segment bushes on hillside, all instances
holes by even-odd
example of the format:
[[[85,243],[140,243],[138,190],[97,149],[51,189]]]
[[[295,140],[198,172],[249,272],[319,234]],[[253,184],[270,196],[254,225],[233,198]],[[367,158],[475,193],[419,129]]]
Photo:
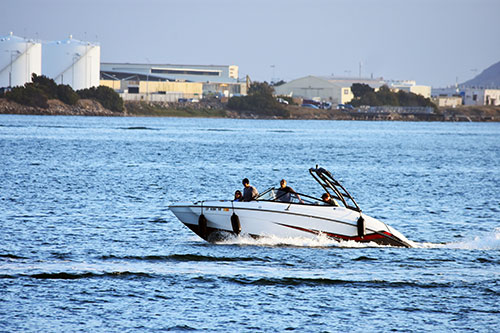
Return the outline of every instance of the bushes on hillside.
[[[264,83],[254,82],[250,87],[247,96],[239,96],[231,97],[228,102],[228,108],[242,112],[250,112],[262,116],[275,116],[285,118],[289,117],[290,115],[289,111],[281,104],[277,101],[273,95],[274,89],[265,82]]]
[[[6,96],[8,100],[24,105],[43,108],[49,108],[47,96],[44,91],[37,87],[32,83],[26,83],[25,86],[20,86],[12,88],[11,91],[7,92]]]
[[[80,98],[84,98],[96,100],[105,108],[114,111],[123,112],[123,101],[119,95],[112,89],[108,87],[102,86],[85,89],[75,92],[70,85],[57,85],[55,81],[43,75],[39,76],[33,73],[32,78],[32,82],[27,83],[23,86],[15,87],[5,94],[5,98],[23,105],[44,108],[49,108],[48,99],[57,99],[69,105],[75,105]]]
[[[47,77],[43,75],[39,76],[34,73],[32,75],[32,84],[44,92],[45,96],[49,99],[58,99],[58,86],[54,80]]]
[[[121,112],[124,110],[124,106],[122,98],[112,89],[103,85],[98,87],[93,87],[77,91],[78,95],[82,98],[91,99],[97,100],[103,107],[112,111]]]
[[[57,86],[57,98],[66,104],[70,105],[74,105],[78,102],[79,98],[79,95],[68,85],[62,85],[62,84]]]

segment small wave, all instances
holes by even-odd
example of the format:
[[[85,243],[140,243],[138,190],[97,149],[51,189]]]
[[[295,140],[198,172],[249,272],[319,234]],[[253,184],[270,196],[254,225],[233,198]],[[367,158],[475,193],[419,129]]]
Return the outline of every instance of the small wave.
[[[500,264],[500,261],[494,260],[483,258],[477,258],[476,261],[480,263],[485,263]]]
[[[135,126],[133,127],[123,127],[119,129],[128,130],[150,130],[155,131],[159,129],[154,128],[139,126]]]
[[[148,261],[152,262],[161,261],[190,262],[232,262],[253,261],[257,261],[268,262],[268,260],[260,258],[248,257],[216,257],[199,255],[187,254],[174,254],[164,256],[160,255],[140,256],[113,256],[115,255],[103,256],[100,258],[103,260],[127,260]]]
[[[53,258],[55,258],[59,259],[64,260],[68,259],[72,257],[72,254],[70,253],[66,253],[52,252],[51,254]]]
[[[15,259],[27,259],[27,258],[11,254],[0,254],[0,258]]]
[[[212,128],[208,128],[210,129],[206,129],[206,131],[213,132],[233,132],[236,130],[230,129],[222,129]]]
[[[34,127],[41,128],[47,128],[64,129],[77,129],[82,128],[84,127],[72,126],[54,125],[38,125]]]
[[[113,278],[152,278],[153,276],[149,274],[140,272],[133,272],[126,271],[122,272],[105,272],[101,273],[87,272],[78,273],[70,272],[58,272],[56,273],[52,272],[48,272],[33,274],[4,275],[0,275],[0,279],[8,279],[27,278],[42,279],[67,280],[82,279],[110,277]]]
[[[279,133],[294,133],[294,131],[292,130],[268,130],[268,132]]]
[[[231,282],[244,285],[261,285],[284,286],[328,286],[335,285],[354,286],[380,288],[406,288],[408,287],[429,289],[436,288],[450,287],[450,283],[422,283],[407,281],[366,280],[366,281],[323,278],[303,278],[295,277],[273,278],[263,278],[253,279],[242,277],[231,277],[227,279]]]
[[[378,260],[376,258],[372,258],[364,256],[360,256],[360,257],[353,259],[353,261],[374,261]]]
[[[169,222],[165,219],[161,218],[156,218],[149,220],[149,222],[156,223],[165,223]]]
[[[494,290],[490,288],[484,288],[484,291],[485,293],[497,296],[500,296],[500,291]]]
[[[169,331],[197,331],[198,329],[192,327],[187,325],[175,325],[177,326],[173,326],[167,329]]]

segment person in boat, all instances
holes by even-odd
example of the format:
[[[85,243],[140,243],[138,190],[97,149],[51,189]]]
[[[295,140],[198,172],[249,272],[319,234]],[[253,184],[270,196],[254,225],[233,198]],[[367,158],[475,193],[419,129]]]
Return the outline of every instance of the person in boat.
[[[243,197],[241,192],[240,190],[236,190],[234,196],[234,201],[243,201]]]
[[[253,186],[251,186],[249,181],[248,178],[244,178],[242,182],[243,186],[244,186],[243,195],[243,200],[241,200],[246,202],[254,200],[259,194],[258,190]]]
[[[331,198],[329,193],[325,192],[322,196],[321,198],[324,203],[329,205],[338,206],[338,204],[335,200]]]
[[[300,197],[291,187],[287,186],[287,183],[285,179],[280,180],[280,187],[277,191],[277,192],[276,196],[278,201],[285,202],[291,202],[292,200],[292,195],[296,197],[299,201],[300,203],[304,203]]]

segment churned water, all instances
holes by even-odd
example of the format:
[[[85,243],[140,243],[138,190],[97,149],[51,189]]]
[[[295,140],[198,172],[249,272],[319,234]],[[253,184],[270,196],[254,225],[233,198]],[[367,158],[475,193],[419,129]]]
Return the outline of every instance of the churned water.
[[[440,123],[134,118],[51,117],[0,115],[0,331],[242,331],[384,332],[463,331],[500,332],[500,123]],[[365,213],[385,221],[418,245],[411,249],[340,243],[320,237],[316,240],[234,238],[218,244],[207,244],[182,225],[168,209],[168,205],[179,200],[230,199],[245,176],[260,190],[277,184],[282,177],[298,192],[318,194],[319,190],[306,170],[316,164],[330,170],[349,190]]]

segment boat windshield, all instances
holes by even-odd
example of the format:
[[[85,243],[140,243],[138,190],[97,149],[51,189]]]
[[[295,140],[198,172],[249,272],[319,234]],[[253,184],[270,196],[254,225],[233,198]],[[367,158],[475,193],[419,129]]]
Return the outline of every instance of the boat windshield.
[[[271,187],[259,195],[255,200],[264,201],[269,201],[289,203],[293,203],[311,205],[335,205],[332,203],[324,203],[321,199],[309,196],[304,194],[298,193],[292,193],[280,191],[281,190]]]

